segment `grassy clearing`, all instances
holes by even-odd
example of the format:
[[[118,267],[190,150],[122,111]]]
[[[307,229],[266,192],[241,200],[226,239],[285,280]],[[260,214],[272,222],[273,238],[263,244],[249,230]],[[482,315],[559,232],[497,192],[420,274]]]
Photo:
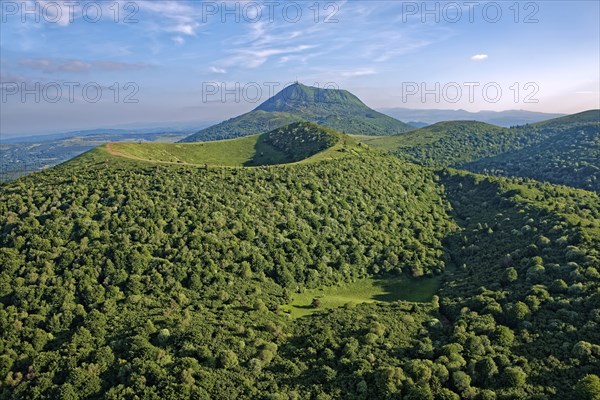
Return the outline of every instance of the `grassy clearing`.
[[[231,140],[182,144],[160,143],[111,143],[111,150],[120,155],[137,159],[159,162],[186,164],[201,164],[225,166],[252,166],[284,163],[289,161],[287,155],[265,142],[261,136],[257,135]]]
[[[351,136],[357,141],[381,150],[390,151],[396,150],[400,148],[425,144],[433,142],[440,137],[437,135],[426,132],[421,132],[423,135],[413,134],[409,132],[398,135],[388,136]]]
[[[282,308],[285,312],[289,312],[292,318],[298,318],[321,310],[334,308],[349,304],[380,302],[406,301],[419,302],[429,302],[440,286],[440,277],[414,279],[406,277],[396,277],[383,279],[369,278],[338,286],[306,290],[305,292],[294,295],[292,302]],[[321,304],[317,309],[311,305],[314,298],[319,298]]]
[[[323,150],[317,149],[315,154],[305,148],[313,142],[302,141],[297,132],[290,132],[290,140],[299,139],[301,143],[291,143],[290,148],[278,148],[270,142],[267,134],[250,136],[234,139],[209,142],[183,143],[134,143],[128,142],[110,143],[97,149],[103,153],[107,153],[114,156],[155,163],[164,163],[185,165],[219,167],[251,167],[256,166],[315,162],[343,157],[347,155],[366,151],[366,147],[360,146],[350,137],[315,125],[318,129],[322,129],[325,135],[331,135],[336,138],[334,143],[328,143],[330,147]]]

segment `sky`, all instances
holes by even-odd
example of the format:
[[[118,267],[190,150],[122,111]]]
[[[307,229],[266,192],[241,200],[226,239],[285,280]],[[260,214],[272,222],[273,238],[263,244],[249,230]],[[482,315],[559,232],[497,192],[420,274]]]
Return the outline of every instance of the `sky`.
[[[0,135],[21,135],[83,129],[160,124],[167,126],[220,121],[249,111],[293,81],[314,86],[349,90],[373,108],[465,109],[469,111],[518,109],[557,113],[572,113],[600,107],[600,1],[482,1],[428,2],[363,0],[327,1],[115,1],[16,1],[0,0]]]

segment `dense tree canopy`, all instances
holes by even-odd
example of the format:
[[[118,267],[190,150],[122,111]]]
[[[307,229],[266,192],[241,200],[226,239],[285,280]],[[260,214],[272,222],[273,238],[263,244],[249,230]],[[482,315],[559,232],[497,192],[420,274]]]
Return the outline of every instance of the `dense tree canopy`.
[[[600,253],[600,201],[595,193],[561,187],[417,166],[372,151],[323,162],[282,167],[234,168],[205,168],[136,162],[93,151],[65,165],[0,186],[0,379],[0,397],[23,399],[144,398],[357,398],[506,398],[545,397],[567,399],[594,398],[600,366]],[[296,291],[353,281],[371,275],[440,275],[444,281],[438,296],[428,303],[396,302],[349,305],[334,309],[318,308],[314,315],[294,320],[280,309]]]
[[[374,139],[365,139],[368,143],[386,150],[403,159],[420,164],[443,167],[450,166],[476,172],[504,176],[520,176],[553,183],[568,185],[600,192],[600,109],[585,112],[553,120],[509,128],[503,128],[475,121],[455,121],[439,123],[404,134]]]

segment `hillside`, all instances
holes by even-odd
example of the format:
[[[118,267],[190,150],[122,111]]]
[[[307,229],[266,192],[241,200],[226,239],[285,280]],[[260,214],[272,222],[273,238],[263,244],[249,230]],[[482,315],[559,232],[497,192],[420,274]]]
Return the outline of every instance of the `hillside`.
[[[53,169],[0,185],[0,375],[4,376],[1,398],[257,398],[355,398],[532,398],[581,399],[590,394],[600,365],[599,293],[600,198],[591,192],[418,166],[375,151],[347,152],[341,157],[308,163],[254,168],[208,168],[114,156],[101,147]],[[314,293],[311,316],[295,318],[294,311],[308,308],[296,296]],[[299,126],[291,139],[313,136],[313,125]],[[278,146],[277,130],[271,138]]]
[[[470,112],[461,109],[457,110],[445,109],[419,109],[397,108],[383,108],[379,110],[386,114],[403,121],[411,121],[411,125],[416,122],[426,125],[431,125],[439,122],[450,121],[478,121],[493,125],[501,126],[506,128],[520,125],[531,124],[563,116],[565,114],[554,114],[522,110],[488,111]]]
[[[508,152],[492,157],[461,165],[461,168],[476,172],[482,172],[497,175],[526,177],[549,182],[573,186],[600,192],[600,123],[591,123],[581,126],[561,129],[559,134],[553,135],[541,142],[522,149]]]
[[[355,96],[347,91],[334,89],[321,89],[296,83],[285,88],[250,112],[204,129],[182,140],[182,142],[192,142],[216,140],[265,133],[274,129],[294,122],[303,121],[313,122],[335,130],[349,134],[380,135],[390,135],[408,131],[414,128],[395,119],[371,109]]]
[[[501,175],[526,177],[561,184],[565,184],[596,191],[600,190],[600,110],[592,110],[534,124],[510,128],[502,128],[474,121],[456,121],[439,123],[404,134],[387,137],[356,137],[362,142],[387,151],[403,159],[420,164],[435,166],[449,166],[467,169],[474,172],[492,173]]]
[[[202,166],[227,166],[231,167],[256,166],[283,164],[301,161],[309,162],[342,156],[346,152],[363,151],[357,145],[353,139],[340,133],[309,122],[298,122],[274,130],[265,134],[219,141],[195,143],[110,143],[98,150],[117,156],[143,161],[150,161],[155,163],[182,164]]]
[[[491,140],[495,140],[498,133],[503,132],[502,128],[492,125],[476,121],[450,121],[446,122],[441,122],[406,133],[387,137],[379,137],[357,136],[360,140],[374,147],[393,152],[402,149],[407,152],[413,149],[419,149],[424,147],[425,145],[438,144],[443,141],[453,140],[457,142],[470,137],[488,136]],[[465,143],[465,147],[469,144]]]
[[[536,123],[531,125],[537,127],[548,128],[557,126],[560,127],[567,126],[575,124],[580,124],[584,125],[588,123],[597,123],[600,119],[600,109],[593,109],[595,110],[590,110],[557,118],[547,120]]]
[[[57,134],[25,137],[17,137],[8,139],[2,138],[0,145],[0,181],[15,179],[30,173],[46,169],[66,161],[109,141],[119,141],[138,142],[157,141],[174,142],[189,135],[188,131],[166,130],[149,131],[139,130],[128,131],[124,130],[100,130],[81,131]]]

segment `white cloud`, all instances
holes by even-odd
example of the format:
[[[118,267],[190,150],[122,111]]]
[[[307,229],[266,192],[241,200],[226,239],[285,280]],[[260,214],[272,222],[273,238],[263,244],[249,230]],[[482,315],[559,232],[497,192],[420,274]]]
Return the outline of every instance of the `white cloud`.
[[[357,69],[359,70],[347,71],[341,72],[341,76],[346,77],[356,77],[363,76],[372,75],[376,74],[376,71],[372,69]]]
[[[180,35],[195,36],[198,30],[201,26],[198,15],[198,10],[187,3],[170,0],[162,1],[153,1],[146,0],[135,2],[143,12],[151,13],[156,16],[160,16],[161,23],[153,28],[155,29],[175,33]]]
[[[179,23],[168,30],[175,32],[191,36],[195,35],[195,31],[199,25],[200,24],[194,23]]]
[[[354,2],[340,2],[334,18],[339,19],[339,23],[314,23],[313,15],[308,9],[306,16],[291,28],[290,24],[279,19],[268,23],[264,17],[256,23],[244,25],[244,32],[227,41],[224,52],[224,56],[216,61],[222,67],[258,68],[273,60],[279,65],[287,65],[296,64],[292,68],[307,66],[309,59],[321,58],[321,62],[332,63],[332,58],[336,59],[338,65],[349,65],[344,61],[355,62],[358,57],[363,61],[368,60],[369,64],[386,62],[405,55],[416,52],[422,48],[451,36],[450,29],[435,29],[435,33],[420,24],[417,28],[407,27],[380,30],[376,35],[358,35],[346,34],[347,29],[357,30],[372,28],[372,13],[390,12],[393,10],[375,11]],[[342,67],[342,71],[346,71],[346,77],[372,75],[372,71],[346,69]],[[321,21],[332,12],[321,11],[320,17]]]
[[[225,65],[234,66],[240,66],[248,68],[255,68],[264,64],[271,57],[280,55],[284,58],[292,54],[297,54],[316,47],[315,45],[296,45],[298,46],[282,47],[275,47],[261,48],[251,47],[247,49],[236,49],[233,56],[227,59],[222,61]]]
[[[471,57],[471,60],[477,61],[481,61],[487,59],[488,57],[488,55],[486,54],[476,54]]]
[[[172,38],[173,42],[178,45],[183,45],[185,43],[185,39],[184,38],[180,36],[177,36]]]
[[[65,60],[50,58],[38,58],[34,59],[23,59],[18,62],[19,66],[48,73],[57,73],[67,72],[76,73],[87,72],[92,70],[113,71],[136,70],[147,68],[149,66],[145,64],[139,64],[125,63],[110,61],[97,61],[69,60]]]
[[[215,73],[224,74],[228,72],[225,69],[216,67],[214,66],[212,66],[209,68],[211,72]]]

